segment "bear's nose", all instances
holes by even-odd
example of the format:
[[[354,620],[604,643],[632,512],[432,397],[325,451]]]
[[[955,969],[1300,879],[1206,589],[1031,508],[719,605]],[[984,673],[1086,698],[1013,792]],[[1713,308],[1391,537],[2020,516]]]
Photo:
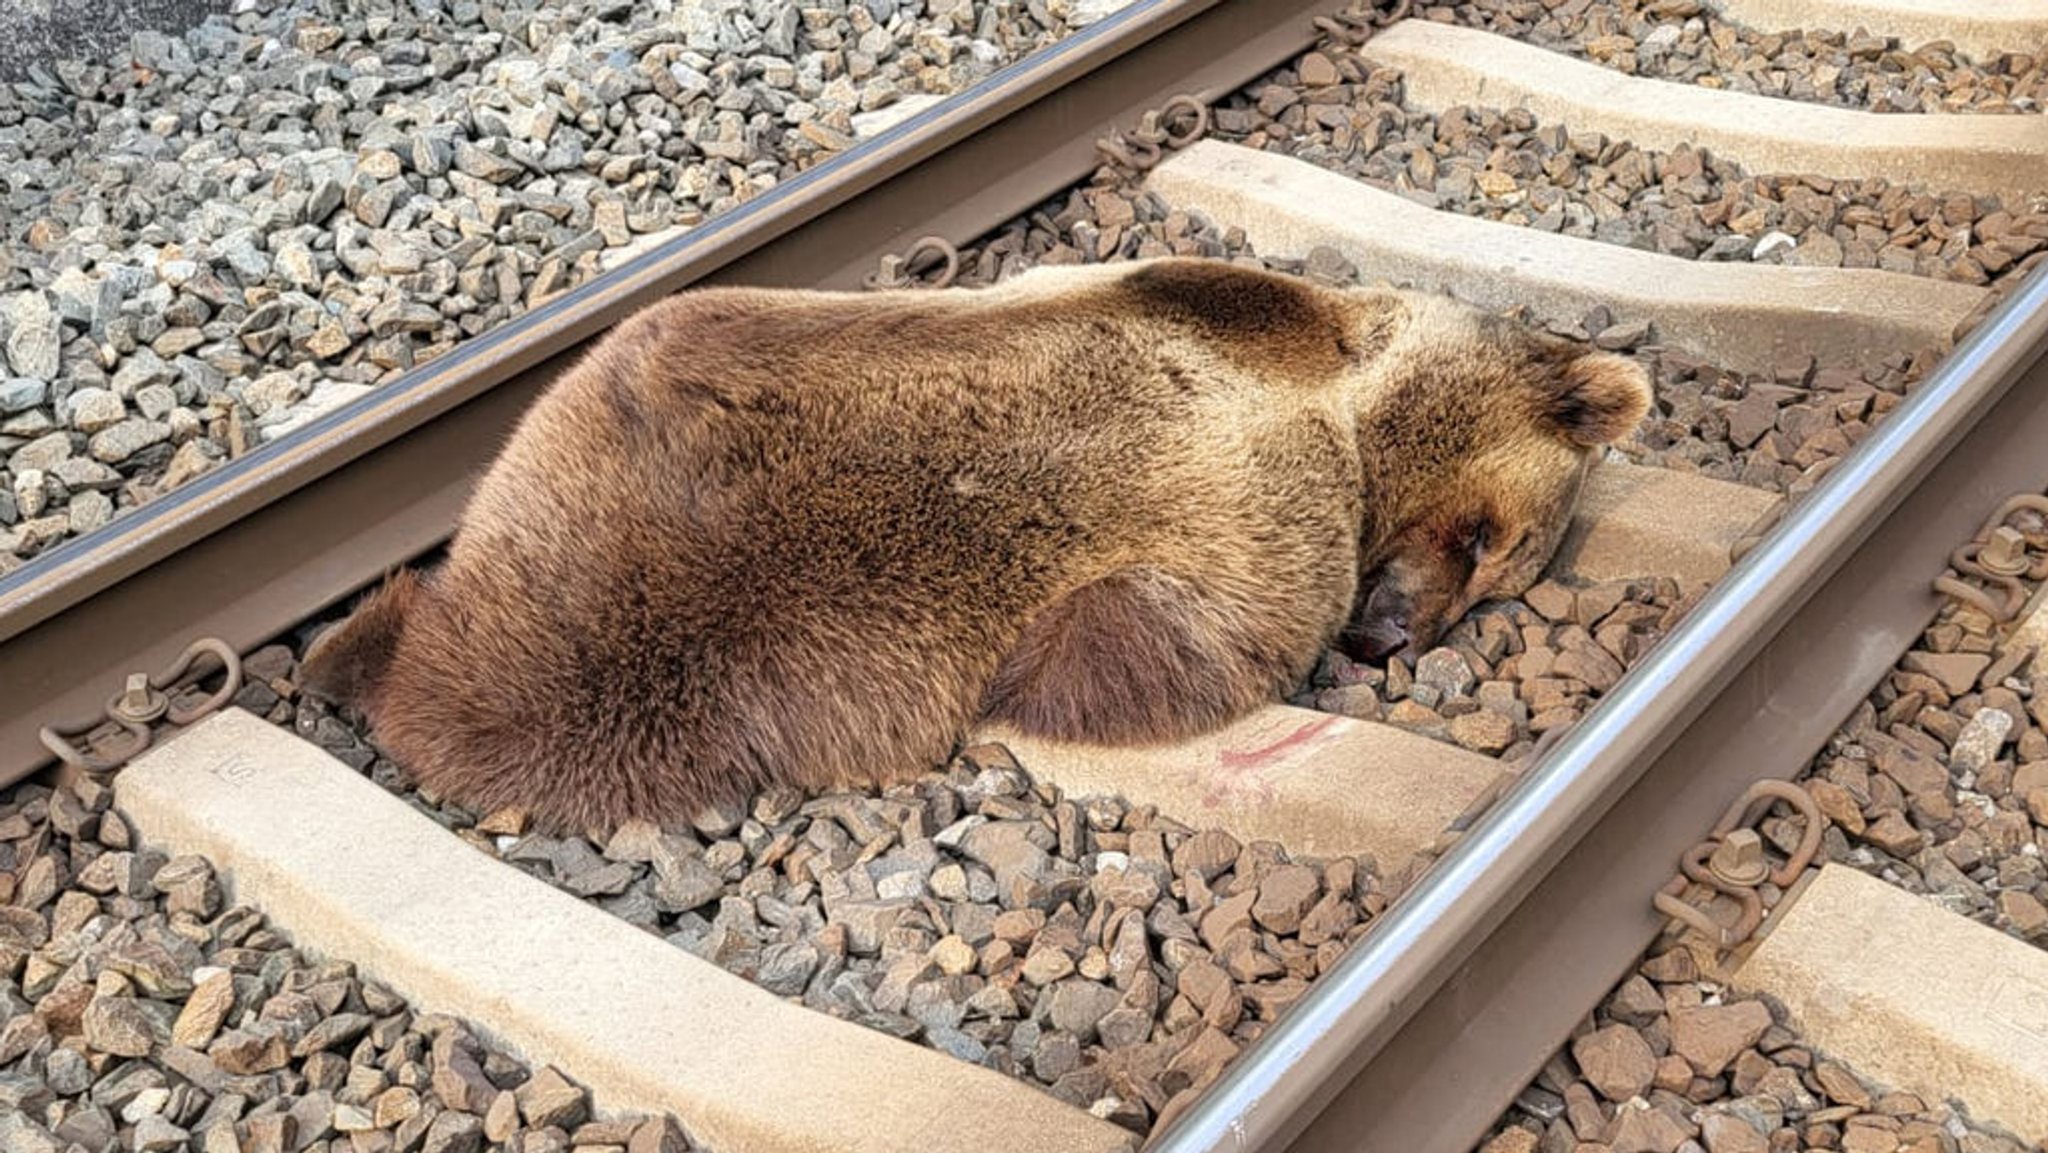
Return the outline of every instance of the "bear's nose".
[[[1404,616],[1387,616],[1368,619],[1362,631],[1366,658],[1371,662],[1383,661],[1411,645],[1412,637]]]

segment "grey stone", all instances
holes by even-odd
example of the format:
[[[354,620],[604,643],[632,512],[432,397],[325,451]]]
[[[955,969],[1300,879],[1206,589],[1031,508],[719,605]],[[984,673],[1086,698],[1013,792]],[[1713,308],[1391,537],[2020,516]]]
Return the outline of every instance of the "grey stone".
[[[1999,708],[1981,707],[1968,721],[1957,736],[1950,752],[1950,767],[1957,772],[1982,773],[1996,757],[2014,723],[2010,714]]]
[[[96,459],[111,464],[122,462],[141,450],[169,439],[170,430],[167,424],[137,417],[124,420],[93,435],[89,442],[89,450]]]
[[[113,517],[114,507],[112,500],[100,491],[88,490],[73,495],[67,509],[70,532],[74,535],[82,535],[108,524]]]
[[[87,1043],[100,1052],[127,1057],[144,1057],[169,1038],[170,1018],[168,1006],[131,997],[111,996],[96,996],[87,1007],[83,1019],[84,1032]]]
[[[110,390],[96,387],[76,390],[67,400],[70,424],[84,432],[93,433],[118,423],[127,417],[126,407],[119,396]]]
[[[60,371],[60,322],[43,291],[32,290],[16,293],[8,298],[4,306],[7,333],[5,343],[6,359],[15,375],[45,381],[55,381]]]
[[[1461,654],[1451,648],[1435,648],[1424,654],[1416,664],[1414,678],[1416,683],[1430,686],[1446,696],[1460,696],[1468,694],[1476,682],[1476,675]]]
[[[691,854],[666,858],[656,857],[656,880],[651,892],[661,912],[673,914],[691,911],[717,899],[725,887],[722,879],[708,868],[698,856]]]
[[[24,377],[0,380],[0,414],[12,414],[32,409],[44,403],[48,393],[48,387],[45,381]]]
[[[1055,1028],[1071,1034],[1084,1042],[1094,1037],[1098,1022],[1116,1008],[1122,995],[1114,988],[1078,978],[1071,978],[1056,985],[1052,991],[1048,1017]]]
[[[112,390],[123,398],[134,396],[140,389],[155,385],[168,385],[176,379],[174,372],[155,351],[149,348],[139,348],[126,358],[112,378]]]

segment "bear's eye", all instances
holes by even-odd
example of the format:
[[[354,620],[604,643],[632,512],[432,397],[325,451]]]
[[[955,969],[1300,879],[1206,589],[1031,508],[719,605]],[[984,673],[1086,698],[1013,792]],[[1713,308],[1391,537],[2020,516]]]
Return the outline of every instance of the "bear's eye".
[[[1475,563],[1484,558],[1494,539],[1497,530],[1492,521],[1481,519],[1472,529],[1469,540],[1470,554]]]

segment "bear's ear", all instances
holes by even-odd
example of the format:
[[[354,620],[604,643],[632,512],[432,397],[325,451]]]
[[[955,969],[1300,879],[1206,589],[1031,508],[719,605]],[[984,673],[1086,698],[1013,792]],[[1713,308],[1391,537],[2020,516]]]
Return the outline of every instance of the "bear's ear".
[[[1607,352],[1580,352],[1575,349],[1566,358],[1552,392],[1544,400],[1548,422],[1571,443],[1589,448],[1611,443],[1628,435],[1648,412],[1653,396],[1650,378],[1641,365],[1629,358]]]
[[[301,687],[335,702],[362,706],[381,682],[396,651],[406,615],[425,591],[418,574],[408,568],[395,572],[383,586],[362,600],[348,618],[324,632],[311,644],[299,670]]]

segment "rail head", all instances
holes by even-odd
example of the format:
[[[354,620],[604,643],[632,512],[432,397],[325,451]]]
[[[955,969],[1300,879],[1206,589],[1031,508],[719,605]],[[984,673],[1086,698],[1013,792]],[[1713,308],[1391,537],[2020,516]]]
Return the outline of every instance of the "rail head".
[[[1698,607],[1460,840],[1301,1001],[1150,1147],[1158,1153],[1245,1153],[1286,1148],[1633,785],[1740,674],[1837,569],[1844,565],[1958,443],[2048,351],[2048,278],[2036,276],[2011,296],[1937,366],[1913,393],[1704,598]]]

